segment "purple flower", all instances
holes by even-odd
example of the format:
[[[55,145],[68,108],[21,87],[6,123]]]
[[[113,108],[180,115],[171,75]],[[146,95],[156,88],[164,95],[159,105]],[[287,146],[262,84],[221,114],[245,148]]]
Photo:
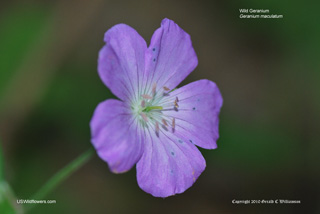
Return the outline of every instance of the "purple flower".
[[[122,173],[128,171],[136,164],[137,180],[140,188],[156,197],[165,197],[184,192],[193,184],[205,168],[206,164],[204,159],[196,145],[206,149],[213,149],[217,148],[216,142],[219,136],[218,127],[220,109],[223,101],[219,90],[215,83],[208,80],[201,80],[194,82],[175,90],[177,86],[197,65],[198,61],[189,35],[185,32],[175,23],[168,19],[163,19],[160,28],[155,31],[149,47],[141,36],[132,28],[124,24],[119,24],[113,27],[105,33],[104,40],[106,44],[99,53],[98,66],[98,72],[103,82],[120,100],[108,99],[97,106],[90,124],[92,135],[92,142],[100,158],[107,162],[111,170],[115,173]]]

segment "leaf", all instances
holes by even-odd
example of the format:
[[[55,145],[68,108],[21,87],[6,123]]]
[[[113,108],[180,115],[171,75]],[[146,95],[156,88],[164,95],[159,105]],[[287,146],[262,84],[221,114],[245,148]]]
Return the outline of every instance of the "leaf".
[[[2,152],[2,148],[1,139],[0,141],[0,213],[3,214],[15,214],[22,213],[22,208],[21,206],[17,204],[16,199],[10,187],[4,179],[4,164],[4,160]]]
[[[0,213],[7,214],[23,213],[22,212],[21,208],[20,211],[17,203],[15,199],[14,198],[10,188],[8,184],[4,181],[3,180],[0,184]]]

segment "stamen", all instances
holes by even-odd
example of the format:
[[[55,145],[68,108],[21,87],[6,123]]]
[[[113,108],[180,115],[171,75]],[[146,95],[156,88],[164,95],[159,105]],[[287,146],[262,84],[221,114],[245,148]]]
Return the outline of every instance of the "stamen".
[[[141,103],[141,105],[144,109],[145,105],[145,100],[142,100]]]
[[[152,96],[146,94],[142,94],[144,95],[140,95],[145,99],[152,99]]]
[[[166,91],[170,91],[171,90],[167,87],[165,86],[162,88]]]
[[[175,118],[173,118],[172,121],[172,128],[174,131],[175,127]]]
[[[156,133],[159,133],[159,124],[157,120],[155,126]]]
[[[153,83],[152,90],[152,92],[153,96],[154,96],[156,92],[156,88],[157,84],[155,83]]]
[[[169,96],[170,90],[167,86],[163,86],[162,92],[160,92],[156,82],[152,83],[151,92],[149,87],[149,92],[145,92],[145,94],[140,95],[141,97],[136,106],[134,106],[133,111],[139,116],[138,118],[143,125],[147,126],[151,125],[154,129],[157,136],[159,137],[160,128],[168,132],[170,128],[174,134],[175,129],[176,123],[175,118],[166,118],[166,111],[178,111],[179,105],[179,98],[176,96],[172,96],[172,98],[166,98],[166,96]]]
[[[140,114],[145,122],[148,122],[148,119],[145,113],[141,112]]]
[[[168,125],[165,119],[162,119],[162,123],[167,127],[168,127]]]
[[[178,108],[179,106],[177,102],[177,100],[175,100],[174,103],[175,108]]]

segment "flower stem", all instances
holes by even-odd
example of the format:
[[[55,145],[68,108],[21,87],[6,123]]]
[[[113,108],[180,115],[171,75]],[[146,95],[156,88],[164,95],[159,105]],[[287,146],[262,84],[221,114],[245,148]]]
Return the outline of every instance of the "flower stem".
[[[59,171],[41,187],[31,198],[31,199],[38,200],[43,200],[45,196],[49,193],[75,171],[85,164],[92,156],[94,153],[94,151],[91,147],[90,149],[78,157],[66,166]],[[33,204],[27,204],[26,206],[26,210],[28,210],[32,208],[35,204],[31,203]]]

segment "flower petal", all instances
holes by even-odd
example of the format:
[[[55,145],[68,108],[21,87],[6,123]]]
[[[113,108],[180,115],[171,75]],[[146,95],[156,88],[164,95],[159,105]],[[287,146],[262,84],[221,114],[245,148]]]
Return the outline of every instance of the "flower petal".
[[[161,88],[165,86],[170,89],[174,89],[180,82],[194,70],[198,63],[197,57],[192,45],[192,43],[189,35],[184,31],[174,22],[168,19],[164,19],[161,24],[160,28],[156,30],[152,37],[150,45],[146,52],[146,66],[144,83],[150,87],[153,83],[157,83],[158,87]]]
[[[174,91],[170,95],[171,99],[177,97],[179,100],[178,104],[179,106],[178,111],[169,111],[165,114],[170,117],[175,117],[175,133],[186,137],[189,141],[196,145],[206,149],[213,149],[217,147],[216,141],[219,137],[219,115],[223,100],[219,90],[215,83],[208,80],[198,80],[200,81],[193,82]]]
[[[155,130],[149,126],[146,130],[145,135],[145,147],[143,155],[137,164],[137,178],[140,188],[156,197],[165,197],[184,192],[187,189],[193,185],[193,184],[205,168],[206,164],[204,159],[200,152],[196,147],[196,146],[187,141],[183,141],[183,138],[177,138],[172,132],[161,130],[159,137],[156,134]]]
[[[100,158],[107,162],[111,170],[116,173],[121,173],[129,170],[140,159],[143,149],[144,140],[142,137],[141,129],[138,128],[130,112],[129,107],[122,102],[114,99],[109,99],[99,104],[96,109],[90,123],[92,138],[91,140]]]
[[[145,63],[145,52],[147,48],[146,42],[144,40],[134,29],[127,25],[123,24],[117,24],[105,33],[104,40],[107,44],[99,51],[98,68],[98,72],[105,85],[118,97],[123,100],[130,100],[137,96],[136,92],[138,87],[141,87],[142,75],[145,68],[144,61]]]

